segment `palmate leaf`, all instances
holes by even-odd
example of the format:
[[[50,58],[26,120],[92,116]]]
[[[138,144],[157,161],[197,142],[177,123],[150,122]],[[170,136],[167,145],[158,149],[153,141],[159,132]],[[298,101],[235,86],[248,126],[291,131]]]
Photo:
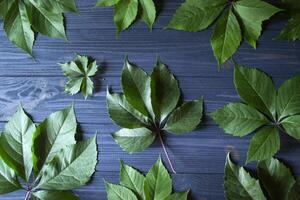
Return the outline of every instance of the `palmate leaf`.
[[[77,94],[80,90],[85,98],[85,99],[93,94],[94,84],[92,80],[91,81],[91,77],[95,75],[98,69],[98,65],[97,65],[96,61],[93,61],[86,56],[77,55],[75,60],[67,63],[61,64],[60,63],[63,72],[65,76],[67,76],[69,79],[65,86],[65,91],[71,95],[76,94]]]
[[[239,95],[246,104],[240,103],[230,103],[210,114],[210,115],[219,126],[227,133],[236,136],[244,136],[256,130],[264,125],[271,125],[271,127],[259,129],[255,135],[251,140],[247,155],[247,162],[258,160],[265,160],[271,158],[280,148],[280,140],[279,131],[287,134],[296,139],[300,139],[300,114],[299,116],[300,106],[299,102],[300,92],[298,85],[300,84],[300,78],[297,76],[290,79],[284,82],[277,92],[275,87],[270,77],[258,69],[245,67],[235,64],[234,73],[234,84]]]
[[[137,16],[141,17],[142,20],[146,23],[150,30],[152,28],[156,18],[156,9],[153,0],[98,0],[96,4],[96,6],[114,6],[114,21],[117,28],[117,33],[119,33],[126,29],[136,20]]]
[[[147,174],[146,177],[134,168],[127,165],[121,160],[120,179],[120,185],[112,184],[105,181],[106,187],[107,196],[108,200],[187,200],[187,196],[189,191],[184,192],[180,192],[171,194],[172,190],[172,182],[171,178],[163,164],[160,157]]]
[[[242,40],[243,39],[247,40],[250,45],[256,48],[256,43],[262,31],[262,22],[268,19],[281,10],[261,0],[254,0],[252,1],[246,0],[228,1],[222,0],[186,0],[176,11],[166,28],[195,32],[204,30],[215,22],[217,22],[212,36],[211,43],[214,54],[218,62],[219,66],[226,62],[237,50]]]
[[[75,0],[64,0],[60,1],[56,0],[51,1],[49,0],[43,0],[39,1],[31,0],[22,1],[16,0],[0,0],[0,15],[4,21],[4,29],[10,41],[18,47],[22,49],[29,54],[32,55],[32,49],[35,37],[34,38],[34,34],[38,32],[44,35],[51,37],[58,38],[62,38],[66,39],[63,14],[65,12],[76,12]]]

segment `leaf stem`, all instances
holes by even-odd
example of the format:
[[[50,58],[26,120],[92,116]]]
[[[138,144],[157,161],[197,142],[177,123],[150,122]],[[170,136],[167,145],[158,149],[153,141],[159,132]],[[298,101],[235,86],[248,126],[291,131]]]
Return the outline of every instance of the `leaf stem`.
[[[32,190],[29,188],[28,189],[26,195],[24,199],[24,200],[28,200],[30,196]]]
[[[163,149],[166,157],[170,166],[171,169],[174,174],[176,174],[176,172],[171,161],[170,157],[169,156],[162,137],[161,134],[161,132],[158,132],[158,135]]]

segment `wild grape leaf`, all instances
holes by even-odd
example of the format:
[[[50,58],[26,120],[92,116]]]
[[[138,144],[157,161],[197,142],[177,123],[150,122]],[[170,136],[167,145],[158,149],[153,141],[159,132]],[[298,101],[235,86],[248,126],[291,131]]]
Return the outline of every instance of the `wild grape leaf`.
[[[230,155],[228,153],[226,160],[225,169],[224,184],[225,196],[227,200],[242,200],[246,199],[251,200],[266,200],[266,198],[259,184],[258,180],[254,179],[243,167],[240,167],[234,164],[230,159]]]
[[[79,200],[79,197],[72,192],[70,191],[48,191],[42,190],[40,191],[35,192],[31,195],[36,199],[33,200],[60,200],[64,199],[65,200]]]
[[[9,40],[13,43],[18,47],[22,49],[29,54],[32,55],[32,49],[35,38],[35,33],[40,33],[47,36],[57,38],[61,38],[66,39],[64,24],[64,20],[63,13],[68,12],[76,12],[75,0],[51,0],[43,0],[39,1],[31,0],[24,1],[14,0],[9,1],[7,0],[0,0],[0,14],[4,21],[4,29]]]
[[[0,194],[3,194],[12,192],[18,190],[22,188],[20,184],[14,171],[9,167],[5,164],[1,157],[0,158]],[[2,137],[1,134],[0,137]]]
[[[295,180],[290,170],[282,163],[276,159],[272,158],[271,159],[262,161],[259,162],[257,167],[258,169],[258,174],[259,178],[266,189],[272,200],[283,200],[285,199],[288,192],[295,183]]]
[[[126,29],[135,21],[137,17],[141,17],[142,20],[146,23],[150,30],[152,28],[156,18],[156,9],[153,0],[98,0],[96,4],[96,6],[114,6],[114,21],[117,28],[117,33],[119,33]]]
[[[251,140],[250,143],[247,155],[247,162],[249,162],[257,160],[264,160],[269,158],[273,156],[280,148],[280,138],[278,129],[275,127],[272,127],[268,128],[264,128],[258,131]]]
[[[56,190],[54,189],[67,190],[77,188],[86,184],[90,179],[90,178],[95,171],[95,167],[97,162],[97,153],[96,138],[95,136],[86,141],[80,142],[76,144],[68,146],[64,148],[54,157],[52,161],[47,164],[44,168],[43,174],[41,179],[39,183],[36,187],[36,189],[41,189]]]
[[[187,196],[190,191],[182,192],[176,192],[171,195],[172,189],[172,182],[171,178],[163,164],[160,157],[155,164],[150,170],[147,174],[146,177],[141,173],[137,170],[125,164],[121,160],[120,179],[120,185],[112,184],[105,181],[106,187],[107,196],[108,200],[187,200]]]
[[[67,108],[53,113],[48,117],[40,124],[37,127],[37,129],[33,137],[33,166],[36,173],[40,171],[44,165],[52,160],[57,154],[61,149],[67,145],[75,144],[76,143],[75,139],[75,135],[77,127],[76,119],[73,107],[69,107]]]
[[[36,130],[35,126],[31,120],[26,114],[21,106],[18,111],[10,118],[8,122],[5,126],[4,134],[2,134],[0,141],[0,157],[5,161],[7,165],[11,168],[21,177],[28,182],[33,166],[31,149],[32,145],[32,139],[33,135]]]
[[[91,81],[91,77],[95,75],[98,69],[98,65],[97,65],[96,61],[91,61],[88,57],[79,55],[77,55],[75,60],[67,63],[61,64],[62,72],[63,70],[64,75],[68,77],[69,79],[65,86],[65,91],[71,95],[76,94],[80,91],[81,91],[85,98],[85,99],[93,94],[94,84],[92,80]]]

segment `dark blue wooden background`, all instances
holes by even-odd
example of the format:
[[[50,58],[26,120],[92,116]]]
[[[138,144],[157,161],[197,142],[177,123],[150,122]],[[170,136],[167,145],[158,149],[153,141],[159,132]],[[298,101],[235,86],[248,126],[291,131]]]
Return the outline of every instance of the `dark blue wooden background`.
[[[120,75],[125,54],[128,54],[130,60],[150,72],[158,54],[178,78],[185,100],[194,99],[204,96],[206,113],[211,112],[228,102],[241,101],[234,88],[232,77],[232,64],[228,64],[218,73],[210,44],[211,29],[197,33],[192,33],[163,29],[182,0],[163,0],[157,3],[159,7],[159,16],[152,32],[149,32],[145,24],[139,22],[116,38],[116,32],[113,22],[113,10],[109,8],[93,8],[96,0],[82,0],[77,2],[80,14],[67,14],[66,19],[68,42],[38,35],[34,49],[35,60],[29,57],[9,42],[1,26],[0,35],[0,122],[1,129],[7,120],[16,110],[21,101],[27,112],[31,114],[35,122],[39,122],[52,112],[59,110],[75,102],[76,114],[85,137],[89,137],[98,130],[99,160],[96,173],[90,184],[75,191],[84,200],[98,199],[102,200],[107,199],[103,183],[103,178],[113,182],[118,182],[119,159],[145,172],[153,165],[159,154],[163,153],[158,141],[144,152],[130,155],[122,151],[109,134],[119,129],[112,122],[108,116],[105,102],[106,88],[107,84],[116,90],[120,90]],[[232,150],[235,160],[244,164],[250,137],[238,138],[227,135],[213,123],[213,121],[206,116],[200,129],[183,136],[166,135],[165,140],[172,160],[178,173],[172,177],[175,190],[180,191],[191,188],[191,199],[202,200],[223,200],[223,169],[226,153]],[[256,51],[244,42],[234,57],[241,64],[256,66],[270,74],[278,87],[284,80],[300,73],[300,42],[277,41],[273,39],[284,25],[286,18],[279,14],[271,23],[265,25],[265,30],[260,40]],[[66,80],[62,73],[58,63],[73,60],[75,52],[94,57],[102,67],[96,78],[96,91],[94,96],[85,101],[81,95],[70,96],[64,93],[64,84]],[[277,156],[287,162],[298,176],[300,173],[300,143],[282,134],[281,149]],[[24,192],[16,192],[0,197],[1,200],[24,199]],[[253,163],[250,168],[254,167]]]

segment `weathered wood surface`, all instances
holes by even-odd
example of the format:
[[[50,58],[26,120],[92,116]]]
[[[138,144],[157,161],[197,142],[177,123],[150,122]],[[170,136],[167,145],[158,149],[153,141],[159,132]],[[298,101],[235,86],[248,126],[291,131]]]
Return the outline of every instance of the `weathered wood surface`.
[[[1,131],[8,118],[14,113],[21,102],[36,122],[39,122],[52,112],[59,110],[74,102],[78,120],[85,137],[89,137],[98,130],[99,160],[96,174],[90,184],[75,191],[84,200],[96,199],[105,200],[106,196],[103,183],[103,178],[113,182],[118,182],[119,159],[143,171],[147,171],[156,160],[159,154],[163,153],[158,140],[145,152],[130,155],[122,151],[111,138],[110,134],[118,129],[107,116],[105,98],[107,84],[115,91],[120,91],[120,74],[124,57],[127,53],[131,61],[141,66],[150,73],[157,54],[166,63],[179,80],[184,99],[194,99],[203,96],[205,100],[205,107],[207,114],[228,102],[240,100],[234,88],[232,80],[232,64],[228,64],[218,73],[209,42],[211,30],[195,33],[167,30],[162,30],[175,10],[180,4],[181,0],[164,0],[158,3],[161,11],[152,33],[148,31],[145,24],[139,22],[116,38],[115,29],[112,19],[112,8],[93,8],[94,0],[78,1],[80,15],[72,14],[66,14],[68,42],[38,35],[34,49],[35,60],[29,57],[11,44],[6,38],[2,28],[0,30],[0,123]],[[248,145],[251,137],[238,138],[227,135],[213,123],[213,121],[206,116],[201,127],[195,131],[184,136],[175,136],[168,133],[165,137],[167,147],[178,174],[173,176],[175,190],[191,189],[192,199],[201,200],[219,200],[224,199],[222,186],[223,178],[223,169],[226,152],[232,151],[235,158],[240,164],[244,163]],[[258,67],[271,75],[278,87],[285,79],[300,74],[300,42],[274,41],[273,39],[284,25],[286,19],[280,15],[275,17],[273,23],[266,25],[266,30],[260,39],[257,51],[243,43],[234,58],[240,63]],[[66,79],[57,63],[72,60],[75,52],[92,56],[98,61],[102,67],[96,77],[96,91],[94,96],[85,101],[81,95],[69,96],[62,91]],[[287,136],[281,135],[281,149],[277,156],[287,162],[296,174],[300,175],[300,143]],[[0,197],[1,200],[11,200],[24,199],[24,192],[15,192]],[[251,163],[250,168],[256,167]]]

